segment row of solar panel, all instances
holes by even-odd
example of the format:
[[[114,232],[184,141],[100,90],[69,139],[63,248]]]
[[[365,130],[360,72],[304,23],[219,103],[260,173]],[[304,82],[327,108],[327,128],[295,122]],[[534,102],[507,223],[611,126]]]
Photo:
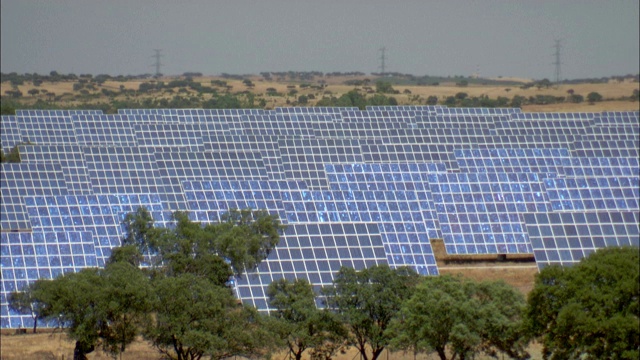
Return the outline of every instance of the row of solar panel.
[[[182,206],[196,221],[218,221],[220,214],[230,208],[261,207],[279,215],[289,226],[278,247],[260,267],[234,283],[239,298],[264,310],[266,306],[265,288],[273,279],[305,277],[316,287],[330,283],[336,270],[343,265],[358,269],[380,263],[411,266],[422,274],[438,274],[429,239],[442,237],[450,254],[506,253],[533,253],[539,266],[573,263],[596,249],[607,246],[638,245],[638,170],[636,125],[626,126],[619,133],[631,132],[632,141],[578,141],[570,135],[492,136],[490,131],[500,120],[458,129],[422,133],[410,128],[387,137],[368,140],[289,139],[257,132],[266,127],[251,127],[257,134],[229,135],[215,131],[205,134],[166,134],[171,127],[144,125],[146,146],[98,147],[23,145],[23,161],[44,163],[3,165],[2,214],[9,213],[12,221],[25,223],[31,233],[2,233],[3,256],[7,247],[11,262],[2,264],[3,275],[14,277],[1,287],[2,327],[29,326],[29,318],[8,311],[5,295],[32,280],[36,273],[47,276],[80,269],[74,261],[92,264],[93,259],[76,246],[69,258],[57,259],[53,247],[46,261],[28,250],[14,254],[8,239],[17,236],[49,236],[89,230],[97,265],[101,265],[123,236],[120,223],[125,213],[143,205],[150,210],[160,227],[170,222],[170,210]],[[399,130],[395,121],[366,123],[341,121],[341,129]],[[506,140],[510,146],[525,149],[494,149],[471,144],[489,136]],[[336,123],[336,116],[313,122],[312,128]],[[636,114],[600,114],[602,118],[638,118]],[[154,146],[161,136],[175,140],[174,146]],[[484,111],[467,111],[465,117],[448,116],[466,122]],[[231,110],[220,117],[242,119]],[[414,163],[387,163],[395,159],[410,160]],[[392,112],[397,109],[370,109],[371,112]],[[603,128],[590,123],[585,129]],[[550,116],[546,124],[558,125]],[[179,121],[176,109],[169,112]],[[574,157],[578,154],[602,157]],[[448,174],[453,168],[462,173]]]

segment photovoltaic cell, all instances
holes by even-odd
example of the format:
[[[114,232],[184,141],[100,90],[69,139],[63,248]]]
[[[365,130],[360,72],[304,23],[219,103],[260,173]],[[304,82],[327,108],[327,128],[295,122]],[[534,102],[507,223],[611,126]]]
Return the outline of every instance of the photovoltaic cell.
[[[608,211],[589,212],[575,211],[577,212],[549,213],[535,213],[524,214],[524,218],[538,268],[541,269],[550,265],[560,265],[565,266],[574,264],[598,249],[615,246],[640,246],[639,215],[638,211]]]
[[[40,196],[63,195],[68,193],[66,184],[63,175],[58,166],[51,163],[34,163],[30,164],[26,163],[2,163],[0,174],[0,228],[2,231],[23,230],[29,230],[31,227],[25,206],[24,199],[25,196]]]
[[[429,175],[429,181],[447,254],[523,254],[532,252],[520,214],[527,212],[551,212],[550,204],[542,187],[541,179],[537,174],[529,173],[458,173]]]
[[[93,235],[96,256],[99,266],[103,266],[111,254],[111,248],[120,246],[124,231],[121,224],[127,213],[134,212],[140,207],[145,207],[154,218],[156,226],[165,226],[169,218],[162,205],[158,194],[110,194],[108,195],[78,195],[56,196],[28,196],[24,198],[33,228],[34,233],[43,233],[69,231],[90,231]]]
[[[281,194],[287,217],[287,222],[291,224],[313,222],[341,222],[345,223],[374,221],[378,224],[388,262],[391,267],[407,266],[412,267],[417,273],[425,275],[434,275],[438,273],[437,267],[423,218],[419,200],[415,191],[303,191],[283,191]]]
[[[553,173],[563,177],[565,167],[570,164],[570,158],[568,149],[511,149],[465,149],[453,150],[461,172],[504,173],[527,173],[548,174]]]
[[[0,297],[1,328],[33,328],[33,318],[29,315],[23,315],[9,309],[8,302],[8,297],[10,293],[24,289],[28,285],[39,279],[52,279],[62,274],[79,271],[84,268],[97,266],[96,256],[92,234],[88,232],[70,232],[26,233],[0,233],[0,245],[3,254],[0,258],[2,271]],[[49,324],[39,323],[40,326]]]
[[[0,142],[2,151],[7,155],[14,147],[22,142],[22,138],[19,126],[15,116],[7,115],[2,115],[0,121]]]
[[[582,211],[605,210],[617,210],[621,211],[632,210],[640,210],[638,202],[640,198],[640,183],[638,177],[625,177],[621,176],[611,177],[603,177],[585,177],[546,179],[543,181],[546,192],[552,207],[553,211]]]
[[[75,145],[21,145],[19,148],[21,161],[25,163],[46,163],[59,164],[63,174],[67,187],[68,193],[77,195],[84,194],[91,194],[93,193],[84,154],[82,147]]]
[[[278,245],[264,261],[260,263],[256,271],[250,271],[244,276],[236,281],[235,287],[239,298],[244,302],[262,311],[269,311],[266,293],[266,289],[271,282],[284,278],[292,281],[298,278],[307,279],[317,292],[320,287],[332,284],[335,274],[343,265],[358,270],[387,263],[384,249],[377,225],[373,223],[355,222],[357,223],[316,223],[294,224],[288,225]]]
[[[85,157],[89,175],[91,179],[92,187],[95,194],[124,194],[147,193],[157,193],[162,192],[163,183],[161,182],[154,152],[149,148],[121,146],[94,146],[84,147]]]

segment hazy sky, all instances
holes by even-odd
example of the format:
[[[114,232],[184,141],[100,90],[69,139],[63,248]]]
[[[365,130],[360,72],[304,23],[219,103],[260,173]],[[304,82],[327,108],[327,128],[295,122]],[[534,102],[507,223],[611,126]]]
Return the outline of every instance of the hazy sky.
[[[422,0],[261,0],[108,0],[1,0],[1,72],[48,74],[52,69],[62,73],[82,73],[118,75],[155,73],[153,49],[162,49],[162,73],[172,75],[190,71],[213,75],[222,73],[245,74],[267,71],[359,71],[367,73],[379,71],[381,47],[385,46],[386,70],[417,75],[470,75],[479,70],[481,77],[509,76],[555,79],[554,39],[561,39],[561,78],[568,79],[640,73],[639,0],[525,0],[521,1],[471,0],[426,1]]]

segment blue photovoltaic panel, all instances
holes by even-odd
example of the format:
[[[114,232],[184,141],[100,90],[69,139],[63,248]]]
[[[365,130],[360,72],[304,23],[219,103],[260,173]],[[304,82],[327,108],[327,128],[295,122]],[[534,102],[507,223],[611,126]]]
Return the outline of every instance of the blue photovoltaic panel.
[[[159,152],[155,154],[159,175],[159,180],[164,186],[162,200],[168,210],[188,210],[182,187],[182,181],[189,180],[194,181],[217,180],[269,180],[266,170],[259,153],[255,152]]]
[[[414,120],[418,128],[430,128],[449,127],[453,128],[468,127],[481,127],[489,129],[494,128],[496,122],[504,121],[508,119],[508,117],[504,115],[473,115],[452,114],[448,115],[440,115],[416,116]],[[449,125],[447,126],[441,126],[443,125]]]
[[[572,156],[579,157],[629,157],[638,158],[640,154],[639,150],[640,146],[640,138],[633,141],[614,141],[616,140],[608,141],[575,141],[571,149]]]
[[[384,249],[377,225],[373,223],[357,222],[353,223],[317,223],[295,224],[288,225],[277,246],[265,260],[261,262],[255,271],[249,271],[241,278],[236,280],[235,287],[239,298],[244,302],[253,306],[262,311],[269,310],[266,293],[266,289],[271,282],[283,278],[293,281],[297,278],[307,279],[317,292],[321,287],[332,284],[335,274],[343,265],[358,270],[387,263]]]
[[[313,222],[368,222],[372,221],[377,223],[385,246],[385,251],[389,265],[393,267],[408,266],[412,267],[417,273],[425,275],[434,275],[438,273],[437,267],[425,225],[419,200],[416,191],[304,191],[283,191],[281,195],[289,224]]]
[[[63,116],[65,117],[75,115],[91,115],[89,114],[99,115],[103,113],[102,110],[89,110],[85,109],[71,110],[34,110],[20,109],[16,109],[16,115],[19,116]]]
[[[152,149],[139,147],[117,146],[110,147],[102,146],[83,147],[89,175],[91,179],[92,187],[95,194],[123,194],[146,193],[157,193],[162,192],[163,184],[160,179],[160,174],[156,165],[156,159]]]
[[[278,143],[279,136],[269,135],[239,135],[216,134],[212,135],[204,135],[203,140],[206,151],[219,152],[237,151],[244,152],[260,152],[269,179],[274,180],[281,180],[285,178],[281,154]]]
[[[635,115],[631,114],[606,115],[606,114],[601,115],[594,117],[594,124],[602,126],[640,126],[639,116],[636,111]]]
[[[603,177],[584,177],[545,179],[543,183],[553,211],[582,211],[605,210],[617,210],[621,211],[632,210],[640,210],[638,202],[640,198],[640,183],[638,177],[626,177],[622,176],[610,177]]]
[[[74,194],[76,195],[93,193],[87,167],[82,147],[75,145],[21,145],[19,148],[21,161],[25,163],[40,163],[59,164],[63,174],[67,188],[69,194]]]
[[[182,181],[188,210],[193,218],[198,221],[209,222],[215,222],[220,221],[220,216],[232,209],[242,209],[267,210],[271,215],[276,215],[286,224],[286,217],[280,194],[280,185],[274,181],[257,181]]]
[[[2,151],[7,155],[14,147],[22,142],[22,138],[19,126],[15,116],[7,115],[2,115],[0,121],[0,143]]]
[[[550,265],[574,265],[582,259],[598,249],[615,246],[640,246],[639,211],[599,211],[595,212],[532,213],[525,214],[524,218],[538,268],[541,269]]]
[[[429,181],[446,249],[449,254],[523,254],[532,252],[520,214],[527,212],[547,212],[552,210],[542,186],[541,179],[537,174],[529,173],[463,173],[455,174],[429,174]]]
[[[19,126],[23,143],[41,144],[46,145],[55,144],[68,145],[77,143],[74,126],[70,116],[65,117],[61,116],[18,116],[16,120]]]
[[[134,212],[140,207],[145,207],[152,214],[156,226],[164,226],[169,219],[163,208],[158,194],[118,194],[105,195],[47,196],[25,197],[26,207],[32,223],[34,233],[40,233],[70,231],[90,231],[93,235],[95,246],[95,252],[99,265],[103,266],[110,255],[113,247],[120,246],[124,232],[122,226],[122,222],[127,213]]]
[[[526,120],[558,120],[562,119],[581,120],[590,120],[597,116],[599,113],[581,112],[564,112],[560,113],[556,112],[535,112],[521,113],[519,110],[518,112],[510,114],[511,119],[515,121]]]
[[[454,171],[458,170],[458,166],[454,156],[453,151],[456,147],[462,145],[428,144],[403,144],[399,143],[389,144],[372,143],[367,141],[361,145],[363,161],[369,163],[381,163],[385,162],[390,163],[413,162],[417,163],[434,162],[440,162],[445,164],[448,170]]]
[[[175,123],[141,123],[134,125],[135,136],[138,146],[147,147],[166,147],[169,152],[176,147],[186,148],[190,151],[203,152],[204,148],[202,136],[203,131],[199,125]]]
[[[459,108],[455,108],[441,107],[436,109],[436,114],[443,114],[460,115],[458,114],[467,115],[508,115],[521,112],[521,108]]]
[[[378,111],[405,111],[426,112],[430,112],[435,113],[437,109],[442,106],[436,105],[403,105],[391,106],[387,105],[379,106],[367,105],[365,110]],[[348,110],[358,110],[356,108]]]
[[[359,269],[375,264],[407,265],[428,276],[439,273],[429,240],[442,237],[450,254],[491,254],[534,253],[540,267],[552,264],[569,265],[595,249],[606,246],[638,245],[639,161],[639,112],[567,113],[519,113],[519,109],[456,108],[415,106],[355,108],[284,108],[273,111],[250,109],[129,109],[117,115],[31,110],[21,111],[30,133],[44,142],[65,141],[70,117],[77,143],[22,145],[22,164],[2,164],[1,211],[3,277],[12,279],[5,285],[14,289],[33,267],[27,265],[43,247],[28,239],[13,252],[8,236],[46,237],[56,233],[90,232],[83,260],[103,266],[113,247],[119,245],[123,235],[121,222],[125,215],[143,205],[150,210],[158,226],[173,226],[170,210],[189,210],[191,220],[206,222],[218,221],[221,213],[231,208],[265,208],[290,227],[269,259],[234,283],[239,298],[266,311],[265,287],[274,279],[305,277],[317,288],[330,283],[341,264]],[[2,117],[2,146],[22,140],[15,117]],[[2,305],[2,327],[29,325],[26,317],[13,319]],[[42,276],[50,276],[57,267],[48,266]],[[67,240],[55,238],[57,251]]]
[[[563,148],[569,148],[575,139],[575,136],[559,135],[495,135],[486,137],[484,143],[479,143],[474,147],[479,148],[513,148],[536,149]]]
[[[570,157],[570,164],[564,166],[564,175],[568,177],[615,176],[640,176],[640,162],[637,158],[595,157]]]
[[[78,143],[81,145],[108,145],[131,146],[137,145],[134,128],[134,123],[160,123],[164,122],[163,115],[158,114],[136,115],[125,115],[120,114],[116,115],[75,115],[72,117]]]
[[[241,122],[233,123],[229,124],[231,132],[235,134],[256,135],[270,135],[300,137],[314,137],[313,124],[323,117],[326,122],[332,121],[330,115],[306,115],[312,120],[302,120],[303,115],[277,114],[265,114],[261,115],[249,115],[243,116]]]
[[[39,279],[52,279],[64,273],[76,272],[84,268],[97,266],[96,256],[92,234],[88,232],[51,232],[47,233],[0,233],[0,247],[2,248],[1,265],[2,276],[0,281],[2,285],[0,296],[1,328],[33,328],[33,318],[29,315],[18,314],[8,308],[8,297],[10,293],[20,290]],[[49,324],[39,323],[40,326]]]
[[[426,228],[427,234],[430,239],[441,238],[439,226],[431,192],[428,182],[428,174],[433,173],[446,173],[446,166],[441,163],[402,163],[396,164],[390,163],[372,164],[355,164],[326,164],[325,169],[331,190],[351,191],[355,190],[388,191],[415,191],[422,211],[422,215]]]
[[[2,231],[21,230],[27,230],[31,228],[24,201],[24,196],[40,196],[63,195],[68,193],[64,177],[59,167],[51,163],[2,163],[0,174],[0,228]]]
[[[281,153],[283,166],[286,179],[293,180],[305,180],[310,188],[315,189],[328,189],[328,185],[324,168],[324,163],[346,163],[363,162],[363,157],[360,148],[360,141],[353,139],[285,139],[279,141],[279,148]]]
[[[565,166],[570,165],[570,158],[568,149],[512,149],[467,149],[453,150],[461,172],[506,173],[527,173],[548,174],[553,173],[559,176],[564,175]]]

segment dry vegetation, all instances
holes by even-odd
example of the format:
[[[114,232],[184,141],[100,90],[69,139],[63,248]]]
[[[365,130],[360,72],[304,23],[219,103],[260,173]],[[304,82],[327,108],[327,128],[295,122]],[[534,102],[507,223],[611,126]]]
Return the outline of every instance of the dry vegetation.
[[[602,95],[604,101],[593,104],[586,102],[576,104],[568,102],[548,105],[524,105],[523,110],[528,112],[547,111],[559,112],[570,111],[596,112],[603,111],[638,111],[639,105],[638,101],[619,100],[631,96],[634,90],[639,90],[639,83],[631,80],[620,81],[612,80],[607,83],[562,84],[558,87],[540,88],[533,86],[523,90],[519,84],[489,85],[471,84],[467,86],[459,86],[454,82],[442,82],[438,86],[392,85],[400,93],[391,95],[401,104],[424,104],[429,96],[436,96],[441,103],[445,98],[464,92],[470,97],[486,96],[492,99],[503,97],[511,99],[515,96],[534,97],[541,95],[559,97],[567,97],[570,92],[586,97],[591,92],[596,92]],[[375,88],[376,76],[350,77],[346,76],[318,77],[311,81],[266,80],[258,75],[246,75],[243,79],[252,81],[253,87],[248,87],[242,80],[215,76],[197,77],[192,79],[203,86],[215,88],[220,93],[238,94],[248,92],[256,95],[256,100],[264,98],[267,108],[292,105],[301,94],[313,97],[306,106],[312,106],[323,97],[332,96],[338,97],[352,90],[356,89],[364,94]],[[24,104],[33,104],[37,101],[47,101],[51,99],[46,95],[54,92],[59,99],[53,104],[59,107],[80,106],[84,104],[104,103],[113,100],[125,100],[130,99],[141,101],[146,98],[161,99],[171,99],[177,94],[184,96],[199,96],[204,102],[214,95],[207,93],[198,94],[195,90],[187,88],[172,92],[156,91],[140,94],[123,94],[121,90],[138,90],[141,83],[146,82],[162,81],[166,84],[177,79],[185,79],[180,76],[158,78],[160,79],[118,81],[108,80],[88,92],[92,97],[82,98],[72,87],[76,81],[44,82],[38,86],[28,81],[21,85],[13,86],[7,81],[0,84],[0,94],[5,95],[7,91],[19,89],[24,95],[18,100]],[[345,81],[364,80],[368,80],[368,86],[345,85]],[[212,81],[226,81],[228,88],[212,85]],[[100,92],[104,89],[118,94],[109,98]],[[269,88],[277,90],[278,96],[270,96],[266,93]],[[524,85],[529,79],[498,79],[504,81],[521,81]],[[41,94],[31,95],[27,92],[34,89],[40,90]],[[292,89],[297,93],[288,95]],[[303,83],[310,86],[301,87]]]

